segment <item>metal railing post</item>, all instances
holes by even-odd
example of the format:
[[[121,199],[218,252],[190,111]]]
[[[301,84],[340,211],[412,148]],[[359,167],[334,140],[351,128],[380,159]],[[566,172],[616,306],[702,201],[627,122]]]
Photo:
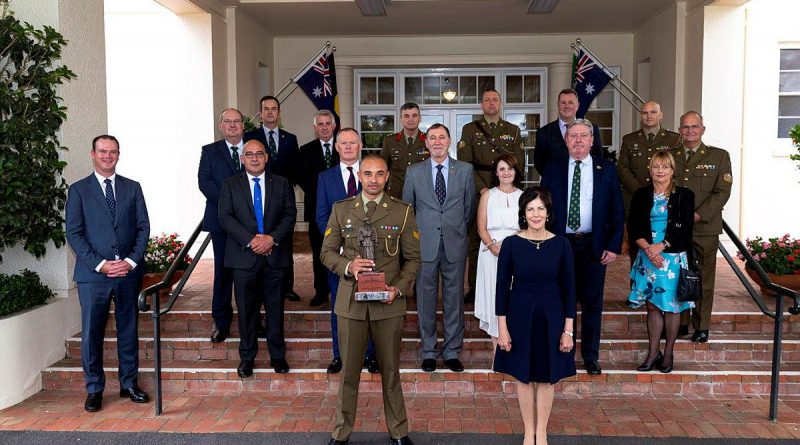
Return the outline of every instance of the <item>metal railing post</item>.
[[[774,334],[773,349],[772,366],[771,383],[769,419],[773,422],[777,422],[777,417],[780,373],[780,364],[782,353],[782,346],[783,306],[783,295],[779,294],[776,297],[776,305],[775,310],[776,314],[774,326]]]

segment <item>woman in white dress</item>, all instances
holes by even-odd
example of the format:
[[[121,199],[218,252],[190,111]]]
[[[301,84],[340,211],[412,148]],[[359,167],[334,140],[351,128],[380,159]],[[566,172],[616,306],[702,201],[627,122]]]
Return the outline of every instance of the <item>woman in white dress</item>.
[[[494,159],[492,171],[492,187],[481,196],[477,211],[477,227],[481,242],[477,264],[475,306],[474,316],[480,320],[480,328],[491,336],[493,345],[492,351],[496,351],[498,332],[498,321],[495,312],[495,299],[498,256],[503,239],[519,231],[518,201],[522,191],[519,187],[522,179],[522,173],[514,156],[504,153]]]

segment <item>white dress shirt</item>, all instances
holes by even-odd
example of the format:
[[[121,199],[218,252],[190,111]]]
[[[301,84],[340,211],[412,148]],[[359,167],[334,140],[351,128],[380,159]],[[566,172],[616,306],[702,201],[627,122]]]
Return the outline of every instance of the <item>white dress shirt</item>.
[[[113,174],[107,178],[95,171],[94,174],[100,185],[102,194],[105,198],[106,191],[106,187],[105,180],[110,178],[111,182],[112,192],[116,202],[116,173]],[[124,260],[131,265],[131,270],[135,269],[138,264],[129,258],[125,258]],[[96,267],[94,271],[99,272],[107,260],[103,259]],[[119,260],[119,258],[115,256],[114,260]]]
[[[259,182],[261,191],[261,198],[262,206],[265,205],[265,173],[263,172],[258,176],[253,176],[248,172],[247,174],[250,191],[251,197],[251,203],[255,202],[254,201],[254,191],[255,181],[253,181],[253,178],[260,178]],[[262,215],[263,213],[263,207],[262,209]]]
[[[583,233],[592,231],[592,212],[593,190],[593,165],[591,156],[587,156],[580,164],[581,177],[580,184],[580,226],[578,230],[574,232],[568,225],[565,233]],[[568,178],[569,194],[567,195],[568,203],[572,193],[572,185],[576,160],[570,157],[568,164]],[[567,220],[569,217],[569,203],[567,206]]]
[[[340,162],[339,164],[345,191],[347,192],[350,173],[346,164]],[[358,188],[359,182],[358,174],[359,170],[359,162],[358,160],[352,165],[353,173],[356,184],[356,188]]]

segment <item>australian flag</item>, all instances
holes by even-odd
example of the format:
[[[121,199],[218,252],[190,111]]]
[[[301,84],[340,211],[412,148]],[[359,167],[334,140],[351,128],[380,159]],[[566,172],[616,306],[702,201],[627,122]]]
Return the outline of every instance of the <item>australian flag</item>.
[[[574,57],[573,70],[573,87],[577,92],[580,105],[576,114],[578,118],[584,118],[591,104],[612,78],[592,57],[581,48]]]
[[[334,113],[338,129],[339,127],[339,116],[338,93],[336,83],[335,65],[333,53],[322,56],[312,64],[308,66],[304,72],[299,76],[296,82],[307,96],[314,104],[318,110],[322,109],[326,109]]]

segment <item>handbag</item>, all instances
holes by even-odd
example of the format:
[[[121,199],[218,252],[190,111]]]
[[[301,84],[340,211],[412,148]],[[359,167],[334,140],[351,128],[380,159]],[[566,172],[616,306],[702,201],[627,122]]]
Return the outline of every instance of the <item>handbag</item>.
[[[687,254],[687,268],[681,267],[680,269],[677,293],[677,300],[680,302],[693,302],[701,299],[702,290],[701,285],[702,283],[699,265],[697,259],[698,255],[693,247]],[[677,219],[680,221],[680,212]],[[678,208],[681,208],[679,200]]]

